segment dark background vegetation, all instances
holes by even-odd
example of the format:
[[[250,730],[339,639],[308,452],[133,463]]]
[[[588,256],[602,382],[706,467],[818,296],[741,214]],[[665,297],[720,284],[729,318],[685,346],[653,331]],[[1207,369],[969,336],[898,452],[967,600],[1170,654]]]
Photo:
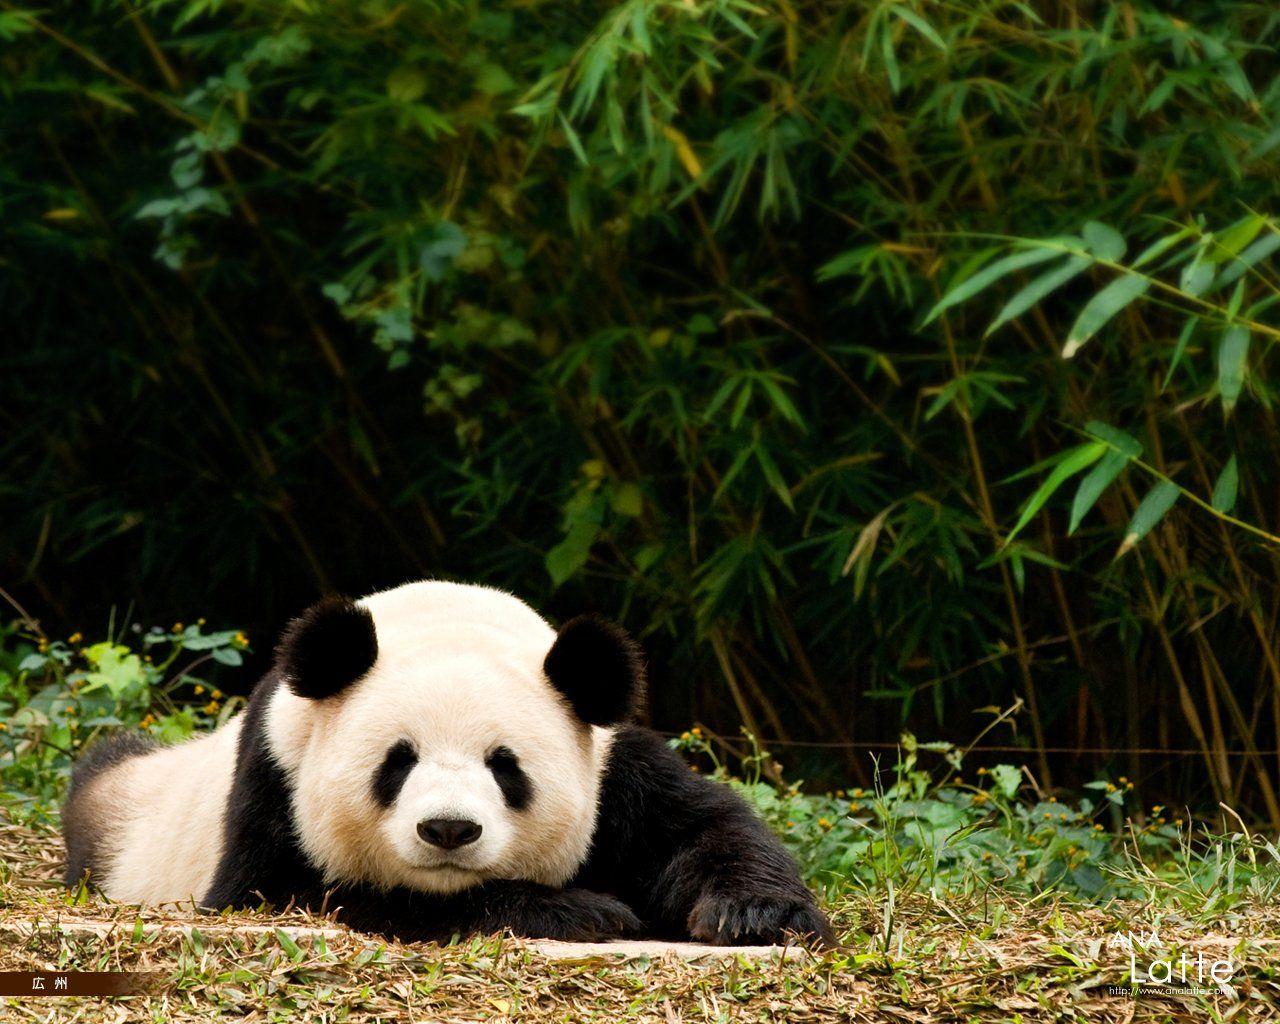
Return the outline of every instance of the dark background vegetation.
[[[1021,758],[1049,785],[1125,770],[1154,796],[1280,818],[1277,549],[1182,501],[1131,553],[1114,555],[1146,483],[1126,471],[1071,538],[1064,499],[1049,501],[1008,547],[1001,544],[1036,479],[1009,477],[1077,442],[1084,423],[1101,419],[1141,439],[1150,462],[1206,496],[1232,454],[1239,460],[1240,518],[1277,530],[1277,437],[1264,347],[1255,345],[1239,407],[1223,417],[1210,341],[1194,336],[1165,387],[1181,320],[1155,302],[1128,308],[1072,361],[1060,356],[1069,325],[1106,276],[1090,271],[999,332],[983,335],[1011,283],[926,323],[926,313],[993,235],[1048,236],[1100,219],[1139,245],[1181,223],[1223,227],[1250,209],[1271,213],[1280,167],[1279,14],[1271,3],[626,0],[623,4],[398,0],[81,0],[31,7],[0,0],[0,296],[5,338],[0,374],[0,570],[6,587],[51,634],[105,629],[109,615],[149,624],[203,617],[248,630],[261,668],[278,625],[322,591],[364,592],[425,575],[494,582],[556,617],[598,608],[642,636],[654,667],[654,721],[677,730],[696,720],[732,736],[741,723],[774,742],[791,775],[866,778],[866,743],[892,743],[902,729],[966,742],[1019,698],[1025,708],[983,742],[1054,749]]]

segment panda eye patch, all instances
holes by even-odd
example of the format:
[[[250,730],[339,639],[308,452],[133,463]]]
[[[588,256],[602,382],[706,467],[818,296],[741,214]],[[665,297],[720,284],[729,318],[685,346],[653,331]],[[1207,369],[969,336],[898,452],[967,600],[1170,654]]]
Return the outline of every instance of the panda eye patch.
[[[389,749],[374,779],[373,786],[373,794],[379,805],[385,808],[394,803],[406,779],[419,760],[417,752],[407,740],[400,740]]]
[[[532,794],[531,783],[520,765],[517,757],[507,746],[497,746],[486,758],[485,763],[492,773],[508,806],[515,810],[521,810],[527,807]]]

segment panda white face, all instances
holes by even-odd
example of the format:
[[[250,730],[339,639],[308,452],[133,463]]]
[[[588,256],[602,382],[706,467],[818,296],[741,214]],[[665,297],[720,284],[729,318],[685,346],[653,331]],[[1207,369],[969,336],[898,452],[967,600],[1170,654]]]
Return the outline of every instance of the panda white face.
[[[301,846],[330,882],[360,880],[383,886],[402,885],[433,892],[454,892],[497,877],[563,885],[585,859],[594,829],[599,783],[613,731],[585,722],[575,701],[547,677],[557,633],[527,606],[510,595],[480,587],[425,581],[371,596],[330,621],[304,623],[282,644],[281,667],[288,684],[278,687],[267,710],[268,746],[293,783],[293,816]],[[348,657],[372,624],[372,665],[337,690],[323,679],[325,669],[349,676],[363,658]]]

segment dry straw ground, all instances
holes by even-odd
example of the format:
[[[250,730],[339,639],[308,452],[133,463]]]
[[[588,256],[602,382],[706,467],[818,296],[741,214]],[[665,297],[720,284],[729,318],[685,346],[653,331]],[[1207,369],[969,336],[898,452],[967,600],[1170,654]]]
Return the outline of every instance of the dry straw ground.
[[[73,907],[57,883],[61,852],[55,832],[0,820],[0,969],[151,970],[164,978],[151,994],[115,999],[0,999],[2,1021],[205,1021],[222,1017],[246,1021],[658,1021],[808,1021],[1257,1020],[1280,1018],[1280,907],[1256,907],[1210,921],[1192,920],[1153,906],[1130,904],[1088,909],[1059,900],[1026,901],[995,890],[969,901],[933,899],[925,892],[895,901],[863,895],[843,899],[833,910],[847,948],[820,956],[712,958],[694,961],[669,953],[626,958],[607,951],[538,951],[506,937],[483,938],[448,947],[387,944],[299,914],[218,916],[137,911],[92,900]],[[1108,992],[1126,979],[1130,959],[1115,939],[1119,933],[1156,931],[1168,953],[1232,958],[1237,967],[1232,984],[1198,994]]]

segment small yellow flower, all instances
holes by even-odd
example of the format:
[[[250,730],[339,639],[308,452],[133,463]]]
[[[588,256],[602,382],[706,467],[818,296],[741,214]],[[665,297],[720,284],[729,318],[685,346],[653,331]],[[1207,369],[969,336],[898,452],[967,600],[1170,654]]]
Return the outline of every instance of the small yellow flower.
[[[68,638],[68,644],[75,644],[79,643],[84,639],[81,633],[77,631]]]
[[[212,690],[211,696],[216,699],[222,699],[223,695],[221,691],[215,688],[216,689]]]
[[[202,685],[197,684],[194,688],[194,694],[198,696],[204,694],[205,690]]]
[[[981,859],[985,862],[991,860],[993,856],[990,851],[984,851]]]
[[[184,629],[184,624],[180,621],[174,623],[171,629],[171,633],[181,633]]]
[[[979,776],[983,776],[988,774],[988,769],[984,767],[979,767],[976,772]]]
[[[793,821],[788,821],[786,827],[789,829],[793,829],[795,826],[795,822]]]
[[[987,794],[984,791],[980,791],[975,793],[972,799],[972,803],[975,805],[980,805],[985,803],[988,798]]]
[[[1152,814],[1156,815],[1160,814],[1164,810],[1163,805],[1153,805],[1151,809]]]
[[[1103,825],[1099,823],[1093,824],[1093,830],[1097,832],[1102,832],[1105,830]]]
[[[836,790],[835,795],[838,798],[844,798],[846,794],[844,790]]]
[[[697,726],[694,726],[691,731],[693,736],[701,738],[702,734],[701,728]]]
[[[1127,776],[1120,776],[1118,780],[1121,784],[1125,784],[1129,782]]]
[[[0,732],[8,731],[8,724],[5,722],[0,722]]]
[[[859,788],[855,788],[851,791],[851,795],[856,798],[861,798],[864,794],[863,789]]]
[[[851,802],[849,805],[849,809],[850,813],[857,813],[861,808],[859,803],[855,802]]]
[[[691,738],[690,732],[686,731],[681,734],[680,739],[681,741],[688,742]]]
[[[1113,793],[1117,791],[1117,787],[1113,784],[1108,782],[1106,785],[1106,793]]]
[[[238,647],[247,647],[249,642],[248,637],[242,632],[238,630],[233,639],[234,645]]]
[[[203,616],[197,619],[197,625],[202,626],[206,625],[206,620]]]

